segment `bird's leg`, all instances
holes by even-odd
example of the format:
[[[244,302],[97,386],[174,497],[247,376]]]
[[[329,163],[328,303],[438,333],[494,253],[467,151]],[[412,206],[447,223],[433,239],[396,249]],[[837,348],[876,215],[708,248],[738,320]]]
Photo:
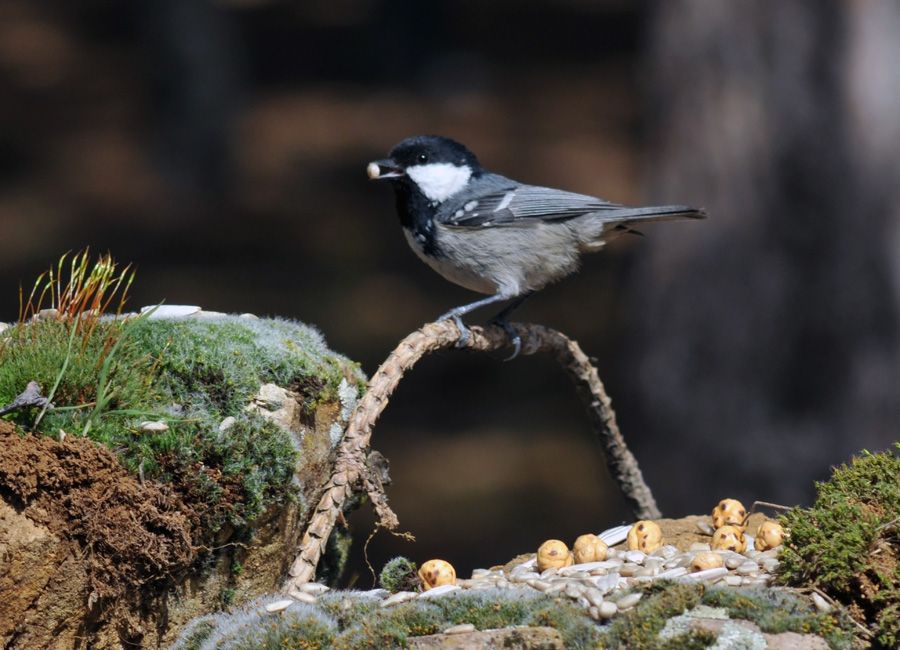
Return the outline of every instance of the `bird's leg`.
[[[437,321],[446,320],[453,320],[459,329],[460,336],[457,342],[457,347],[464,347],[468,342],[470,335],[470,331],[464,324],[461,317],[470,312],[483,306],[496,302],[505,300],[510,297],[504,293],[499,293],[492,296],[467,304],[455,308],[438,317]]]
[[[497,314],[491,319],[490,323],[502,327],[509,338],[514,350],[511,356],[504,360],[508,361],[517,357],[521,349],[521,339],[516,331],[510,324],[508,320],[510,314],[524,302],[534,292],[527,292],[517,297]]]

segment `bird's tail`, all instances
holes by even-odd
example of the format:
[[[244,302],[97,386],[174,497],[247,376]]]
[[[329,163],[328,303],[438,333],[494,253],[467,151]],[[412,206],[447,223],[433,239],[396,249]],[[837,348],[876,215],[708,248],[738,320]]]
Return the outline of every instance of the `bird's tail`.
[[[626,225],[630,223],[674,220],[679,219],[699,219],[706,218],[706,213],[701,209],[678,205],[670,205],[666,206],[640,207],[635,208],[625,207],[608,209],[594,215],[606,223]]]
[[[621,234],[627,233],[641,235],[636,227],[648,222],[706,218],[706,213],[701,209],[678,205],[638,207],[616,207],[589,214],[581,218],[581,226],[579,230],[580,247],[583,253],[600,250],[605,242]]]

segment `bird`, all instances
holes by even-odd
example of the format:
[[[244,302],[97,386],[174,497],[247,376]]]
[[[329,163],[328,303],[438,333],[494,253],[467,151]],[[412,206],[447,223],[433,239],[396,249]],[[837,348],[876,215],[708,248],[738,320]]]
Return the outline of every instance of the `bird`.
[[[368,179],[387,182],[393,186],[399,219],[408,244],[422,261],[449,281],[488,297],[455,307],[436,319],[454,321],[459,331],[458,347],[466,346],[471,334],[461,318],[476,309],[495,303],[510,301],[490,322],[504,328],[514,349],[510,360],[520,353],[521,339],[508,320],[510,313],[535,292],[577,271],[582,254],[598,251],[612,238],[623,233],[641,234],[634,226],[657,221],[705,218],[704,210],[681,205],[627,207],[597,197],[518,182],[485,169],[466,146],[450,138],[437,135],[420,135],[406,138],[390,150],[387,158],[367,164]]]

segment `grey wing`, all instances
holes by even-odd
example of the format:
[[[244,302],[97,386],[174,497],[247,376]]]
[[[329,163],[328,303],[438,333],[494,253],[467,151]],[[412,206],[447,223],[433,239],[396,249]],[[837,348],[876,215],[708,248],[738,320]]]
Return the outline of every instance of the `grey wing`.
[[[608,210],[614,212],[624,207],[595,197],[538,186],[518,185],[477,197],[463,197],[452,206],[447,206],[444,213],[438,215],[438,220],[445,225],[462,228],[477,228],[534,224],[543,221],[558,221]]]

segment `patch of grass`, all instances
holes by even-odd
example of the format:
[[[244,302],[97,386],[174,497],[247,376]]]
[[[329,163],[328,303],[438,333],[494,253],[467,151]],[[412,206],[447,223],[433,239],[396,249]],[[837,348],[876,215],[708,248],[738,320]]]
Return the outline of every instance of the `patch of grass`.
[[[836,468],[828,481],[817,484],[817,497],[811,508],[794,508],[780,519],[790,535],[780,556],[779,580],[786,584],[819,588],[846,606],[854,617],[869,626],[878,645],[893,648],[900,642],[900,493],[900,459],[896,453],[900,448],[898,443],[893,450],[875,454],[864,452],[849,464]]]

